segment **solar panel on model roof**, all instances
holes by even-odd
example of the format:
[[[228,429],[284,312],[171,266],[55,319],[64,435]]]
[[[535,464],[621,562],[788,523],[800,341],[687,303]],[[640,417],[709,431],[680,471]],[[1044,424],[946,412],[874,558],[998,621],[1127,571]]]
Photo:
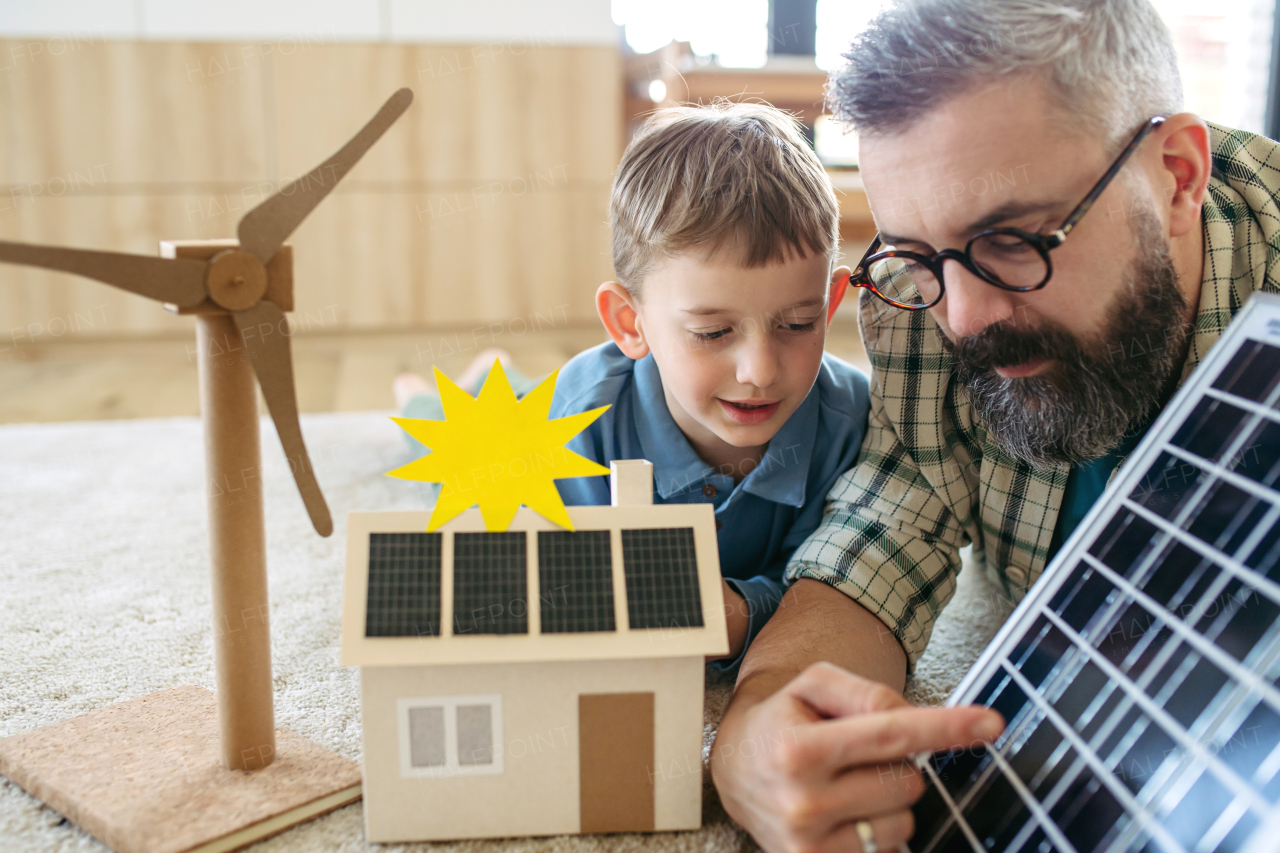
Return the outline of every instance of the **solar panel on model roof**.
[[[527,537],[523,531],[455,532],[453,539],[453,632],[455,636],[471,634],[528,634],[527,555]]]
[[[702,605],[698,585],[698,574],[693,528],[659,528],[622,531],[622,545],[630,629],[657,628],[661,629],[686,628],[703,625]]]
[[[410,533],[375,533],[370,536],[369,555],[369,575],[365,634],[369,637],[422,636],[439,636],[440,630],[441,533],[414,532]]]
[[[1275,850],[1280,811],[1280,491],[1280,297],[1256,296],[1168,407],[1104,495],[952,697],[952,703],[978,702],[1001,710],[1009,725],[995,744],[932,756],[922,764],[931,787],[915,808],[914,853],[965,851],[1249,851]]]
[[[580,530],[576,531],[538,531],[538,546],[541,628],[542,633],[615,631],[614,599],[610,534],[609,530]]]
[[[452,636],[528,634],[527,570],[529,541],[527,531],[450,533],[452,549],[443,549],[443,533],[370,533],[368,551],[368,592],[365,610],[365,637],[420,637],[441,635],[442,573],[452,576]],[[543,635],[617,631],[611,531],[607,530],[537,531],[539,630]],[[690,526],[620,530],[628,629],[666,629],[704,627],[694,530]]]

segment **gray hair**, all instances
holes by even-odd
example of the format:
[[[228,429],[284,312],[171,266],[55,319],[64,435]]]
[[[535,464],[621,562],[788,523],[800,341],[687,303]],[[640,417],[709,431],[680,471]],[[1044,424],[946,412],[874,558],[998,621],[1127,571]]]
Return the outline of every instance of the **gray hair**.
[[[1133,132],[1142,121],[1154,115],[1170,115],[1182,110],[1182,88],[1170,33],[1149,0],[899,0],[856,37],[845,57],[849,62],[833,75],[828,94],[836,118],[864,134],[899,132],[947,100],[1000,77],[1020,74],[1041,75],[1063,108],[1110,142]]]

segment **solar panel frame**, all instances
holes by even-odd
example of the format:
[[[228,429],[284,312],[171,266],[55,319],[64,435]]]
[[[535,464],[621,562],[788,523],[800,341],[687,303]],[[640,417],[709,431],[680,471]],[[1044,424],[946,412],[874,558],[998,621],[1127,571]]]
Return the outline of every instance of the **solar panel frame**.
[[[1273,848],[1280,823],[1280,805],[1259,792],[1265,784],[1280,790],[1280,739],[1250,775],[1241,776],[1222,756],[1222,736],[1234,743],[1242,725],[1261,708],[1280,718],[1280,621],[1264,603],[1280,615],[1280,584],[1276,583],[1280,523],[1280,461],[1241,471],[1251,438],[1280,435],[1280,397],[1280,377],[1241,369],[1245,352],[1280,365],[1280,297],[1260,293],[1250,302],[1159,417],[1107,489],[948,700],[949,705],[976,702],[999,708],[1006,688],[991,683],[998,674],[1019,687],[1024,698],[1002,736],[980,756],[963,756],[978,778],[951,791],[939,771],[960,763],[945,754],[920,761],[933,790],[918,808],[914,853],[932,853],[953,847],[957,828],[973,851],[990,851],[969,825],[965,809],[977,801],[993,774],[1000,773],[1032,818],[1006,840],[1004,849],[1019,851],[1039,835],[1056,849],[1076,851],[1067,835],[1077,814],[1061,826],[1049,817],[1084,767],[1093,772],[1091,799],[1101,790],[1124,808],[1100,840],[1099,850],[1186,850],[1162,822],[1172,819],[1187,821],[1206,811],[1211,818],[1192,849],[1241,849],[1254,853]],[[1163,513],[1133,498],[1161,454],[1200,473]],[[1091,697],[1077,720],[1065,720],[1056,706],[1087,666],[1094,666],[1111,686]],[[1175,743],[1144,781],[1124,778],[1123,763],[1152,731]],[[1027,782],[1011,766],[1047,719],[1062,739]],[[1194,444],[1190,418],[1215,406],[1245,413],[1224,439]],[[1219,643],[1233,621],[1246,613],[1251,596],[1260,596],[1249,619],[1270,620],[1241,659]],[[1144,589],[1179,546],[1193,560],[1187,576],[1163,603]],[[1126,562],[1114,559],[1110,548],[1126,534],[1117,527],[1107,548],[1097,544],[1125,513],[1138,525],[1155,531]],[[1200,519],[1226,485],[1249,514],[1222,513],[1227,525],[1216,532]],[[1049,669],[1036,671],[1037,638],[1056,631],[1069,645],[1045,656]],[[1190,799],[1206,804],[1214,784],[1231,796],[1223,810],[1179,808]],[[1068,755],[1072,760],[1040,801],[1027,785],[1057,772]],[[1142,630],[1127,637],[1122,620],[1130,614],[1149,618]],[[1234,396],[1227,387],[1247,376],[1249,398]],[[1093,710],[1085,735],[1076,727]],[[1185,711],[1193,714],[1186,725],[1173,716]],[[1078,594],[1084,604],[1065,615]],[[1268,352],[1250,343],[1260,341],[1276,349]],[[1280,451],[1264,444],[1268,460]],[[1149,813],[1167,806],[1164,818]],[[1227,676],[1217,688],[1214,673]],[[1182,692],[1182,704],[1169,705]],[[1025,672],[1043,679],[1038,685]]]

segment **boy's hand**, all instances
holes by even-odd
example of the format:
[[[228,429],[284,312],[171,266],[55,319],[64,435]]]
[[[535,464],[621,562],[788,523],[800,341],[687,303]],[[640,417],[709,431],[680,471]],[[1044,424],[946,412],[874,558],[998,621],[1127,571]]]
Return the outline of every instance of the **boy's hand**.
[[[765,851],[862,851],[855,822],[868,820],[879,849],[886,852],[907,841],[915,828],[910,808],[924,791],[924,781],[910,757],[918,753],[969,747],[995,738],[1004,727],[998,713],[981,707],[916,708],[887,686],[860,677],[826,662],[812,665],[775,694],[755,703],[739,695],[723,720],[712,749],[711,770],[727,813],[747,830]]]
[[[740,595],[722,578],[722,589],[730,651],[725,655],[706,657],[707,662],[727,659],[732,660],[742,653],[749,627],[749,606],[745,599]]]

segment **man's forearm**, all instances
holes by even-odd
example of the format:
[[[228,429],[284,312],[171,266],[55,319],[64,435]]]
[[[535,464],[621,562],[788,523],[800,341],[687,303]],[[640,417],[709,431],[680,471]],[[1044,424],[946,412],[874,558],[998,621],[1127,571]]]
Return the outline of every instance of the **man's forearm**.
[[[789,589],[776,612],[751,645],[741,667],[733,701],[734,705],[749,705],[767,698],[812,664],[821,661],[830,662],[865,678],[883,683],[900,692],[905,684],[906,656],[898,641],[879,619],[841,592],[818,581],[801,579]]]
[[[902,697],[907,658],[897,640],[875,616],[834,588],[813,580],[801,580],[788,590],[775,613],[748,649],[733,697],[721,721],[711,753],[711,775],[726,811],[766,850],[811,849],[857,849],[850,818],[868,816],[880,822],[878,830],[887,850],[906,840],[911,835],[910,805],[924,789],[920,777],[910,771],[895,776],[896,784],[884,785],[881,764],[903,761],[910,754],[939,746],[905,738],[891,754],[870,754],[864,749],[880,741],[886,727],[919,725],[936,734],[938,721],[920,715],[953,713],[958,709],[912,709]],[[832,764],[832,755],[845,756],[843,763]]]

